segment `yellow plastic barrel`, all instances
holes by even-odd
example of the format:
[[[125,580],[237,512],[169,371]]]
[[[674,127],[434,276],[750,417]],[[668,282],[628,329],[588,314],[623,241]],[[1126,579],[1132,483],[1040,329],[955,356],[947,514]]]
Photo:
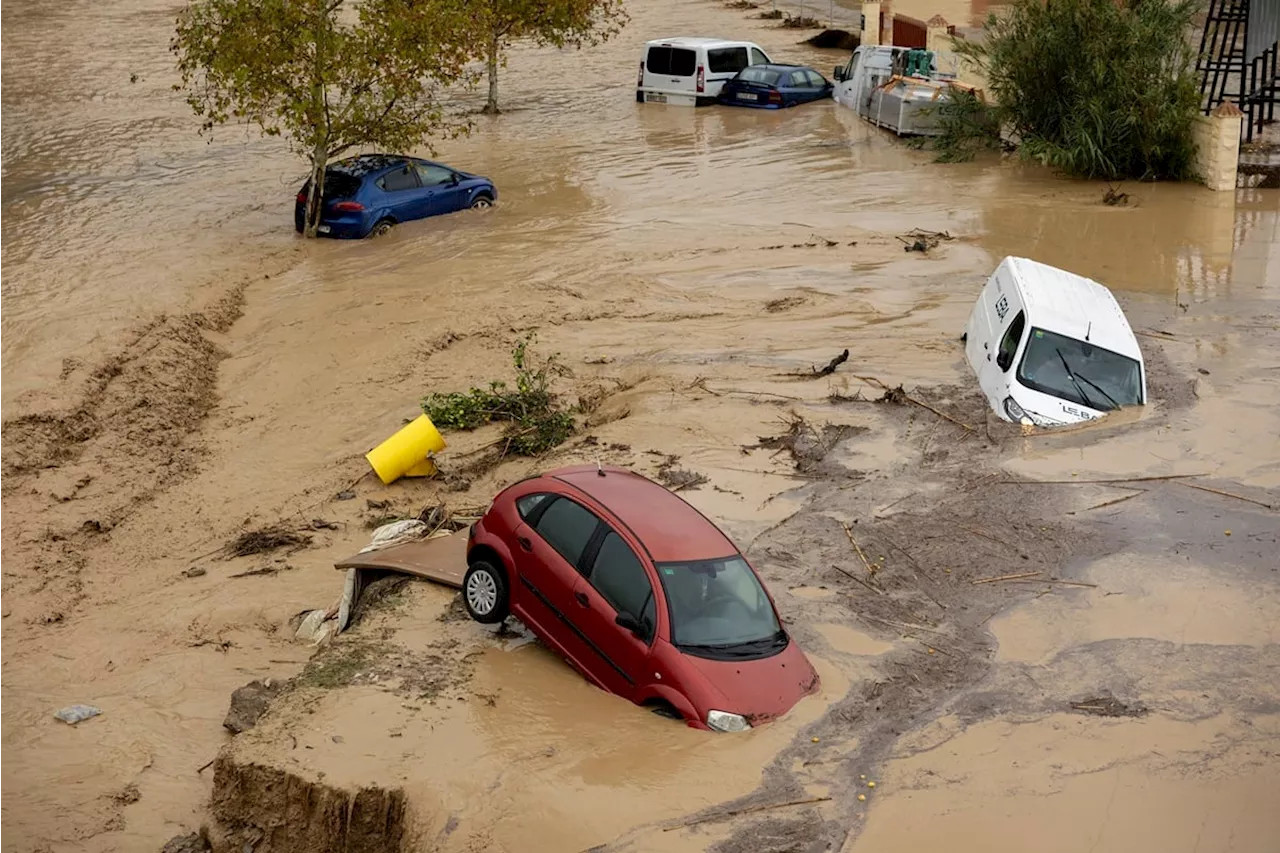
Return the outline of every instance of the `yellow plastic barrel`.
[[[434,476],[438,471],[431,457],[422,460],[405,472],[402,476],[407,477],[429,477]]]
[[[434,473],[434,466],[430,461],[429,454],[441,452],[447,444],[430,419],[424,413],[366,454],[366,459],[384,484],[389,484],[403,476],[427,476],[424,465],[430,465],[430,473]]]

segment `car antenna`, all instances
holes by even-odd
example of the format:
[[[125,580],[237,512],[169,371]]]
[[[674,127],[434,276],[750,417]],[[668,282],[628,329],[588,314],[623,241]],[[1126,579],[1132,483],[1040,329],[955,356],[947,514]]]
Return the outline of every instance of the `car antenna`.
[[[597,458],[597,475],[601,477],[605,477],[606,475],[600,462]]]
[[[1086,332],[1085,340],[1088,341],[1090,340],[1091,328],[1092,323],[1090,320]]]

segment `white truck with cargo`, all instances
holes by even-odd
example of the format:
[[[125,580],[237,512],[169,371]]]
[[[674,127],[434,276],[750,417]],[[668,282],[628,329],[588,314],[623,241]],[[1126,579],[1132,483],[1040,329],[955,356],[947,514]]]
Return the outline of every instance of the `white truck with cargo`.
[[[988,279],[971,313],[965,334],[966,358],[995,413],[1005,420],[1035,426],[1052,426],[1093,420],[1122,407],[1146,404],[1146,375],[1142,352],[1123,312],[1109,289],[1093,280],[1025,258],[1006,257]]]
[[[768,64],[772,61],[764,50],[752,42],[707,38],[675,37],[648,41],[640,61],[636,94],[637,102],[658,103],[686,106],[703,106],[715,103],[725,82],[750,65]]]

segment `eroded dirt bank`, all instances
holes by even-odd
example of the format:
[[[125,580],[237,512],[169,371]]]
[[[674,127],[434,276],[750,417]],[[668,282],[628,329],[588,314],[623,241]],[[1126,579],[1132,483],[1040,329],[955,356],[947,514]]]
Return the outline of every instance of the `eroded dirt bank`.
[[[1188,187],[1139,187],[1128,210],[1102,207],[1100,190],[997,162],[938,168],[826,104],[782,114],[646,109],[630,98],[636,45],[655,32],[732,31],[824,68],[834,61],[715,3],[650,3],[619,42],[580,54],[516,51],[503,90],[519,107],[440,156],[498,180],[505,201],[491,214],[429,221],[370,244],[289,245],[290,167],[229,145],[210,154],[169,111],[162,69],[141,97],[170,156],[139,147],[124,110],[127,73],[103,93],[119,117],[69,97],[50,113],[84,140],[109,122],[112,163],[136,178],[85,196],[63,193],[39,156],[13,162],[5,135],[5,387],[16,375],[24,393],[5,397],[4,849],[148,849],[208,821],[215,771],[198,772],[228,741],[221,725],[231,691],[252,678],[301,673],[311,651],[290,641],[293,615],[333,601],[340,577],[329,566],[367,540],[366,521],[444,499],[454,506],[483,506],[496,488],[540,466],[599,458],[653,471],[666,453],[710,480],[686,496],[750,548],[826,685],[789,718],[741,739],[707,739],[590,690],[543,650],[451,618],[448,594],[417,584],[331,651],[373,650],[280,701],[258,728],[234,740],[224,760],[284,770],[318,791],[403,790],[419,849],[578,849],[603,843],[637,850],[903,848],[932,844],[922,813],[995,851],[1025,798],[1062,791],[1049,818],[1080,829],[1060,849],[1186,850],[1149,832],[1156,816],[1206,820],[1206,849],[1265,849],[1276,828],[1258,802],[1275,762],[1275,513],[1177,484],[1023,486],[995,482],[1196,474],[1210,487],[1277,504],[1277,200],[1256,192],[1225,199]],[[1096,276],[1117,290],[1152,360],[1154,406],[1132,421],[1054,437],[1006,435],[973,401],[956,339],[981,280],[1004,253],[1025,254]],[[547,460],[511,462],[445,494],[434,484],[356,485],[356,500],[334,499],[365,471],[361,454],[414,412],[418,396],[504,376],[514,341],[536,329],[538,352],[563,354],[566,394],[607,392],[580,437]],[[225,561],[218,549],[246,527],[282,521],[308,529],[308,548]],[[162,34],[169,12],[107,7],[104,20],[70,21],[66,33],[93,43],[112,29]],[[826,449],[802,471],[785,452],[741,449],[786,432],[794,408]],[[922,409],[839,400],[881,393],[852,375],[879,376],[976,428],[973,434]],[[1189,764],[1231,779],[1233,843],[1221,799],[1191,795],[1179,778]],[[1095,718],[1069,708],[1104,691],[1150,709],[1144,717]],[[959,235],[928,257],[904,253],[895,236],[917,226]],[[1156,791],[1147,811],[1107,810],[1087,790]],[[663,831],[725,810],[827,796],[831,800]],[[5,9],[5,77],[14,76],[13,40],[46,26]],[[222,328],[209,306],[244,281],[242,317]],[[51,718],[55,708],[88,700],[105,713],[73,729]],[[113,53],[118,71],[164,50],[139,35]],[[830,379],[790,378],[849,347],[851,360]],[[843,523],[881,567],[870,590],[838,569],[867,579]],[[583,73],[572,89],[542,89],[568,61]],[[75,298],[39,300],[39,286],[62,283]],[[451,435],[451,457],[491,438]],[[1035,570],[1027,583],[971,581]],[[129,214],[117,223],[113,198],[133,195]],[[1095,743],[1097,759],[1063,758]]]

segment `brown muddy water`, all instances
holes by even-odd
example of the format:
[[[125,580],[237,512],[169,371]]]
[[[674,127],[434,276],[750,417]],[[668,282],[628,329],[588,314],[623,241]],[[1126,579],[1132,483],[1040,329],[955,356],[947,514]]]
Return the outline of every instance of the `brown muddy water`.
[[[496,210],[410,224],[378,242],[302,244],[291,232],[292,195],[303,169],[276,145],[230,129],[206,144],[170,87],[169,2],[3,5],[3,669],[3,850],[146,850],[210,820],[211,760],[230,737],[220,728],[230,691],[253,678],[297,675],[312,651],[291,641],[290,617],[333,601],[341,582],[331,563],[364,544],[367,498],[410,512],[440,496],[455,506],[483,506],[495,489],[542,465],[599,459],[653,471],[662,452],[711,480],[686,496],[748,549],[824,678],[824,690],[777,724],[732,740],[687,731],[589,689],[535,643],[517,644],[447,616],[448,594],[420,585],[351,636],[355,643],[386,627],[416,693],[362,677],[336,691],[294,694],[228,754],[338,786],[397,785],[417,810],[414,831],[441,850],[725,850],[920,849],[946,841],[957,850],[1090,850],[1276,850],[1280,832],[1269,798],[1280,762],[1276,542],[1280,499],[1280,199],[1262,190],[1219,195],[1191,186],[1128,186],[1130,207],[1103,207],[1102,187],[999,161],[940,167],[828,103],[780,113],[637,106],[632,87],[641,42],[668,33],[751,37],[776,54],[828,69],[841,56],[796,46],[799,37],[712,2],[639,1],[618,40],[587,52],[516,49],[501,86],[510,111],[439,151],[440,159],[495,178],[503,197]],[[1152,405],[1136,416],[1057,436],[986,435],[956,340],[981,281],[1001,256],[1018,253],[1094,276],[1117,291],[1152,363]],[[431,483],[357,484],[354,502],[332,498],[364,473],[363,453],[413,413],[419,396],[504,376],[513,342],[531,330],[574,371],[565,393],[607,392],[578,439],[544,461],[510,461],[453,493]],[[336,520],[299,553],[224,561],[215,551],[248,524]],[[817,466],[799,473],[785,453],[741,449],[780,431],[788,412],[847,429]],[[829,394],[877,396],[855,374],[900,383],[978,426],[978,438],[912,408],[830,403]],[[829,568],[857,569],[838,522],[852,523],[886,562],[881,596]],[[1183,474],[1257,504],[1164,481],[1139,492],[1075,480]],[[1149,709],[1142,717],[1094,718],[1069,707],[1104,690]],[[1025,565],[1096,587],[971,582]],[[917,226],[957,236],[928,257],[904,253],[895,236]],[[847,346],[852,358],[833,378],[799,383],[785,374],[821,364]],[[104,715],[71,729],[51,714],[71,702],[95,703]],[[727,818],[716,811],[820,797],[824,802]],[[453,436],[443,463],[492,436]],[[1067,485],[1000,485],[988,474]]]

